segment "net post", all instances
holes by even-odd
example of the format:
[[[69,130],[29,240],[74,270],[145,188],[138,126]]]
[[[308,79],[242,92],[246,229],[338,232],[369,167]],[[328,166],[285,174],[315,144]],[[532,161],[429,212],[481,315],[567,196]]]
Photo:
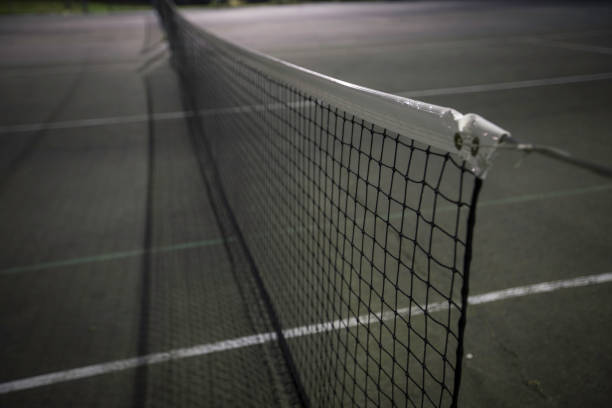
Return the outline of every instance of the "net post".
[[[469,289],[470,270],[472,255],[474,227],[476,220],[476,210],[479,194],[482,187],[483,179],[476,177],[474,183],[474,188],[472,192],[468,217],[467,232],[463,272],[463,286],[461,292],[461,304],[462,302],[461,314],[458,325],[458,344],[456,356],[456,365],[453,390],[453,396],[451,408],[456,408],[458,403],[459,389],[461,381],[464,346],[464,337],[467,318],[467,313]]]
[[[456,120],[457,126],[457,131],[454,135],[453,142],[460,156],[469,164],[470,168],[479,178],[484,179],[491,164],[493,156],[499,144],[503,142],[510,137],[510,133],[504,129],[482,117],[476,114],[470,113],[459,116]]]

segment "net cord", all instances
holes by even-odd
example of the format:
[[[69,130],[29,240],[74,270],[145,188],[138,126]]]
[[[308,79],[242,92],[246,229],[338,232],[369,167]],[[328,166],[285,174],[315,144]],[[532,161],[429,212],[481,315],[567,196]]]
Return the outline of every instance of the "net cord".
[[[463,114],[453,109],[395,95],[375,90],[325,75],[256,51],[248,49],[221,38],[193,24],[183,16],[172,1],[164,0],[173,11],[174,16],[192,27],[199,36],[218,47],[223,47],[236,56],[237,59],[261,72],[268,77],[277,79],[318,99],[335,106],[341,110],[395,133],[424,144],[458,155],[467,162],[470,170],[480,178],[485,178],[494,152],[500,140],[510,135],[509,132],[476,114]],[[458,135],[461,139],[461,143],[457,143]]]
[[[517,150],[526,153],[537,153],[550,158],[567,163],[574,166],[587,170],[604,177],[612,178],[612,167],[591,161],[579,158],[574,156],[568,152],[555,147],[527,143],[523,143],[510,136],[506,136],[501,142],[500,148]]]

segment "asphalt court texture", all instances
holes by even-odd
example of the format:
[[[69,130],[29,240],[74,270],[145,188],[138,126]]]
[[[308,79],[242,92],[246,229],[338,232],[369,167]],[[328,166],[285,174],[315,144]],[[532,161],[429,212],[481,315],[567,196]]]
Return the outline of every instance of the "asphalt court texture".
[[[245,288],[222,240],[220,229],[186,119],[155,120],[156,115],[183,110],[177,79],[162,50],[162,35],[152,12],[85,17],[21,17],[0,19],[0,130],[0,361],[0,383],[112,361],[251,335],[244,305],[231,301],[241,296]],[[612,8],[603,4],[419,2],[405,3],[299,5],[188,12],[189,18],[225,38],[338,78],[391,93],[423,95],[418,99],[481,115],[506,128],[523,141],[553,145],[599,162],[610,163],[609,118],[612,81],[595,76],[612,72]],[[599,283],[469,307],[460,406],[607,406],[612,396],[612,307],[609,300],[611,283]],[[549,159],[504,151],[499,153],[484,184],[477,215],[470,293],[474,295],[521,286],[612,272],[611,181]],[[264,384],[277,382],[264,362],[245,357],[245,349],[236,349],[153,365],[134,367],[86,378],[0,394],[0,406],[206,406],[267,405],[274,397]],[[12,132],[15,126],[138,116],[131,122]],[[240,385],[226,368],[233,359],[245,365]],[[243,401],[231,390],[248,386],[255,391]]]

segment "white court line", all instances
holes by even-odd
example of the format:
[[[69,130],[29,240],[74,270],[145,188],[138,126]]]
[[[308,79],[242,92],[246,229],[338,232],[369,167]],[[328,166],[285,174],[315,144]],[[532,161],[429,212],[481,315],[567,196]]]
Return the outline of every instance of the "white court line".
[[[558,77],[521,81],[494,83],[478,85],[399,92],[397,95],[414,98],[427,96],[450,95],[493,91],[576,83],[612,79],[612,72],[604,73]],[[62,121],[47,123],[40,123],[0,126],[0,134],[18,133],[45,130],[65,129],[113,125],[120,124],[146,122],[150,118],[145,113],[139,115],[109,117]],[[249,105],[236,107],[213,109],[204,109],[199,112],[199,116],[204,117],[209,116],[261,111],[265,109],[265,105]],[[156,121],[173,120],[186,118],[194,116],[192,111],[176,111],[171,112],[152,114],[152,120]],[[309,106],[305,101],[289,104],[295,106]],[[283,106],[282,104],[274,104],[272,110]]]
[[[137,115],[109,117],[75,120],[62,121],[47,123],[40,123],[16,125],[0,126],[0,134],[7,133],[14,133],[61,129],[66,129],[88,127],[102,126],[131,123],[139,123],[148,121],[150,117],[146,114],[141,114]],[[276,110],[281,109],[288,105],[291,107],[305,107],[315,104],[311,102],[299,101],[301,102],[292,102],[288,104],[278,103],[267,105],[247,105],[234,107],[210,109],[206,109],[199,111],[198,116],[203,117],[218,115],[259,112],[267,110]],[[157,121],[172,120],[188,118],[194,116],[193,111],[176,111],[174,112],[156,113],[151,116],[152,120]]]
[[[61,121],[46,123],[36,123],[4,126],[0,126],[0,134],[13,133],[30,132],[44,130],[66,129],[88,127],[102,126],[120,124],[147,122],[150,117],[146,114],[140,114],[136,115],[108,117]],[[153,120],[168,120],[185,118],[191,116],[192,112],[178,111],[157,114],[153,115]]]
[[[556,41],[554,40],[572,39],[576,39],[601,35],[606,35],[612,33],[612,30],[608,29],[595,29],[592,30],[573,32],[572,31],[568,32],[556,33],[542,34],[541,37],[546,39]],[[532,36],[528,38],[538,38]]]
[[[411,98],[417,97],[474,93],[525,88],[555,85],[577,83],[612,79],[612,72],[606,73],[568,76],[530,80],[495,83],[468,86],[411,91],[403,92],[398,95]]]
[[[530,37],[523,40],[529,43],[558,48],[587,52],[603,54],[607,55],[612,54],[612,48],[599,46],[595,46],[564,41],[550,40]]]
[[[76,65],[57,66],[52,68],[40,67],[27,67],[23,68],[17,67],[0,67],[0,73],[3,79],[4,78],[50,75],[74,75],[83,72],[87,74],[96,73],[100,72],[105,73],[118,71],[129,72],[133,72],[138,65],[138,60],[131,61],[103,64],[98,67],[89,67],[83,68],[82,66]]]
[[[0,384],[0,394],[4,394],[53,384],[66,382],[130,369],[145,365],[150,365],[220,352],[276,341],[276,334],[272,332],[264,333],[205,344],[121,360],[98,364],[11,381]],[[468,300],[470,305],[476,305],[535,294],[552,292],[558,290],[612,282],[612,273],[601,274],[516,287],[472,296]],[[360,324],[367,325],[392,320],[397,316],[392,310],[386,312],[367,314],[355,317],[303,326],[286,330],[282,333],[287,339],[354,327]],[[448,302],[439,302],[427,305],[427,314],[449,309]],[[423,314],[423,310],[417,307],[398,309],[397,314],[402,315],[410,314],[414,316]]]
[[[227,242],[232,242],[234,238],[230,237],[226,239],[216,238],[195,241],[181,242],[175,244],[147,249],[135,249],[112,252],[59,260],[55,260],[0,269],[0,276],[32,271],[39,271],[48,269],[65,267],[121,259],[138,256],[148,253],[160,253],[221,245]],[[480,200],[477,204],[478,208],[530,202],[551,199],[570,197],[612,190],[612,184],[603,184],[573,189],[552,191],[541,193],[529,194],[486,200]],[[442,206],[437,209],[437,212],[456,211],[456,206]],[[403,216],[403,212],[394,212],[389,215],[389,219],[398,219]],[[294,232],[299,228],[287,227],[285,231]]]

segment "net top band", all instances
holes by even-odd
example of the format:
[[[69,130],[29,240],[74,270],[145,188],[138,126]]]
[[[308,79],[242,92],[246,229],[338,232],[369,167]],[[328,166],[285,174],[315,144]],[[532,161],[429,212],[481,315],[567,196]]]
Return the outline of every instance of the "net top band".
[[[284,83],[314,98],[331,105],[349,114],[404,137],[458,156],[466,162],[470,170],[481,179],[485,178],[493,155],[499,143],[510,136],[509,132],[476,114],[463,114],[451,108],[436,105],[375,90],[334,78],[241,46],[221,38],[203,29],[191,25],[197,35],[206,41],[214,48],[220,47],[231,52],[236,59],[269,77]],[[175,10],[176,16],[187,23],[187,19]]]

